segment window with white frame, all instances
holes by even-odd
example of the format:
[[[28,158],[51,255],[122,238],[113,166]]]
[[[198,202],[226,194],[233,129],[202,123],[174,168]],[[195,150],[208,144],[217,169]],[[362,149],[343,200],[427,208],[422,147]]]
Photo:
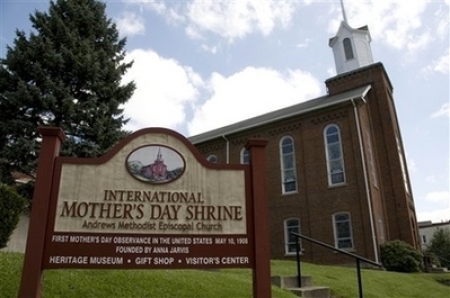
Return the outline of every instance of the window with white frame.
[[[349,250],[353,249],[354,245],[353,244],[352,227],[350,213],[346,212],[340,212],[342,213],[337,213],[333,215],[333,222],[335,241],[335,247],[341,249],[345,249]]]
[[[295,162],[294,147],[294,143],[292,138],[288,136],[284,136],[280,141],[280,148],[281,168],[282,188],[282,192],[284,193],[297,192],[297,183]]]
[[[344,39],[343,42],[344,51],[346,60],[349,60],[354,58],[354,56],[351,39],[347,37],[347,38]]]
[[[296,253],[296,237],[290,234],[293,233],[291,232],[299,234],[300,232],[300,220],[297,218],[289,218],[284,220],[285,245],[285,253],[288,254],[292,254]],[[300,238],[298,239],[299,243],[299,248],[301,252],[301,240]]]
[[[212,154],[209,154],[211,155],[208,155],[207,160],[212,163],[217,163],[218,161],[218,159],[216,155]]]
[[[240,160],[241,164],[248,164],[250,159],[249,151],[244,147],[243,147],[240,152]]]
[[[329,185],[333,185],[345,183],[344,163],[343,156],[341,139],[339,127],[333,124],[327,126],[324,131],[324,135],[326,147],[327,168],[328,172],[328,181]]]

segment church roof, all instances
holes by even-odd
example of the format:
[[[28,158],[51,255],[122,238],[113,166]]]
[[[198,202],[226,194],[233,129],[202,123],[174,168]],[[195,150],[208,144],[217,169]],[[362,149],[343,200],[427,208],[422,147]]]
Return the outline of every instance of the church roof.
[[[216,129],[197,135],[188,138],[193,144],[197,144],[219,137],[236,133],[259,126],[268,124],[285,119],[304,114],[352,100],[352,99],[363,98],[371,88],[371,85],[367,85],[340,93],[331,95],[327,95],[313,99],[291,106],[264,114],[226,126]]]
[[[368,26],[366,25],[355,29],[349,26],[346,22],[342,21],[339,27],[338,31],[335,36],[329,39],[329,46],[332,47],[337,40],[338,40],[340,36],[342,36],[344,30],[348,30],[350,32],[357,32],[361,33],[366,34],[369,36],[369,40],[371,40],[371,38]]]

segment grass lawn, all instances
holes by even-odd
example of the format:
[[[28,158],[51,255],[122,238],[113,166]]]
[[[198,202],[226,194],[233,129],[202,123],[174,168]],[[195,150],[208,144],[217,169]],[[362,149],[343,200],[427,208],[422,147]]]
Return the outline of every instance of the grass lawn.
[[[450,280],[450,273],[428,274],[430,273],[401,273],[367,269],[362,271],[362,281],[364,298],[450,298],[450,287],[439,282],[436,280]],[[335,298],[348,298],[359,297],[356,267],[324,266],[302,263],[302,274],[313,276],[314,285],[324,285],[330,287]],[[287,261],[276,261],[272,263],[272,274],[285,275],[292,274],[295,270],[296,263]]]
[[[250,270],[237,270],[204,271],[198,270],[62,270],[48,270],[44,271],[43,292],[43,298],[92,298],[137,297],[185,298],[198,297],[228,298],[252,297],[252,275]],[[406,274],[374,270],[362,270],[364,298],[393,298],[398,297],[411,298],[415,297],[432,298],[445,298],[450,297],[450,287],[436,281],[436,279],[450,280],[450,273],[440,274],[428,274],[422,273]],[[358,292],[356,272],[355,268],[346,268],[335,266],[320,266],[306,263],[302,263],[302,273],[312,275],[316,285],[330,286],[335,298],[349,298],[358,297]],[[23,260],[23,255],[14,253],[0,253],[0,298],[17,298]],[[296,262],[286,261],[272,261],[272,275],[295,275],[296,269]],[[272,298],[288,298],[297,297],[285,290],[272,287]]]

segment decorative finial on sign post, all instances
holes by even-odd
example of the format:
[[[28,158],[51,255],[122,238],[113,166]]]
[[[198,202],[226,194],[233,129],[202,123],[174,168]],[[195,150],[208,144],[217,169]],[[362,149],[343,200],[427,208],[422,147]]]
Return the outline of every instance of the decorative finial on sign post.
[[[344,0],[339,1],[341,2],[341,8],[343,16],[344,22],[348,25],[347,19],[344,6],[343,1]]]

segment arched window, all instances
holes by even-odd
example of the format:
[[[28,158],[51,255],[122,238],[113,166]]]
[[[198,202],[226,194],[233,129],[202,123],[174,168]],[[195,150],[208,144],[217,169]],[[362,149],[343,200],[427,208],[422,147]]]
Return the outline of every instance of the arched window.
[[[284,220],[285,251],[286,254],[292,254],[296,253],[296,237],[290,234],[293,232],[299,234],[301,230],[300,229],[300,220],[297,218],[289,218]],[[301,240],[299,237],[299,247],[300,251],[302,251],[301,246]]]
[[[240,152],[240,163],[243,164],[248,164],[250,159],[249,151],[244,147],[243,147]]]
[[[288,136],[284,136],[280,141],[280,151],[281,167],[282,189],[282,193],[288,193],[297,191],[297,183],[295,162],[294,145],[293,139]]]
[[[348,38],[344,38],[343,43],[345,56],[346,60],[349,60],[354,58],[354,56],[351,39],[347,37]]]
[[[208,155],[207,160],[212,163],[217,163],[218,161],[218,159],[216,155],[212,154],[209,154],[211,155]]]
[[[328,179],[329,185],[333,185],[345,183],[344,162],[343,158],[340,131],[338,126],[333,124],[326,127],[324,131],[324,135],[326,147],[326,154],[328,175]]]
[[[341,249],[346,249],[350,250],[353,249],[354,245],[353,243],[352,228],[350,213],[346,212],[341,212],[333,215],[333,222],[335,241],[335,247]]]

